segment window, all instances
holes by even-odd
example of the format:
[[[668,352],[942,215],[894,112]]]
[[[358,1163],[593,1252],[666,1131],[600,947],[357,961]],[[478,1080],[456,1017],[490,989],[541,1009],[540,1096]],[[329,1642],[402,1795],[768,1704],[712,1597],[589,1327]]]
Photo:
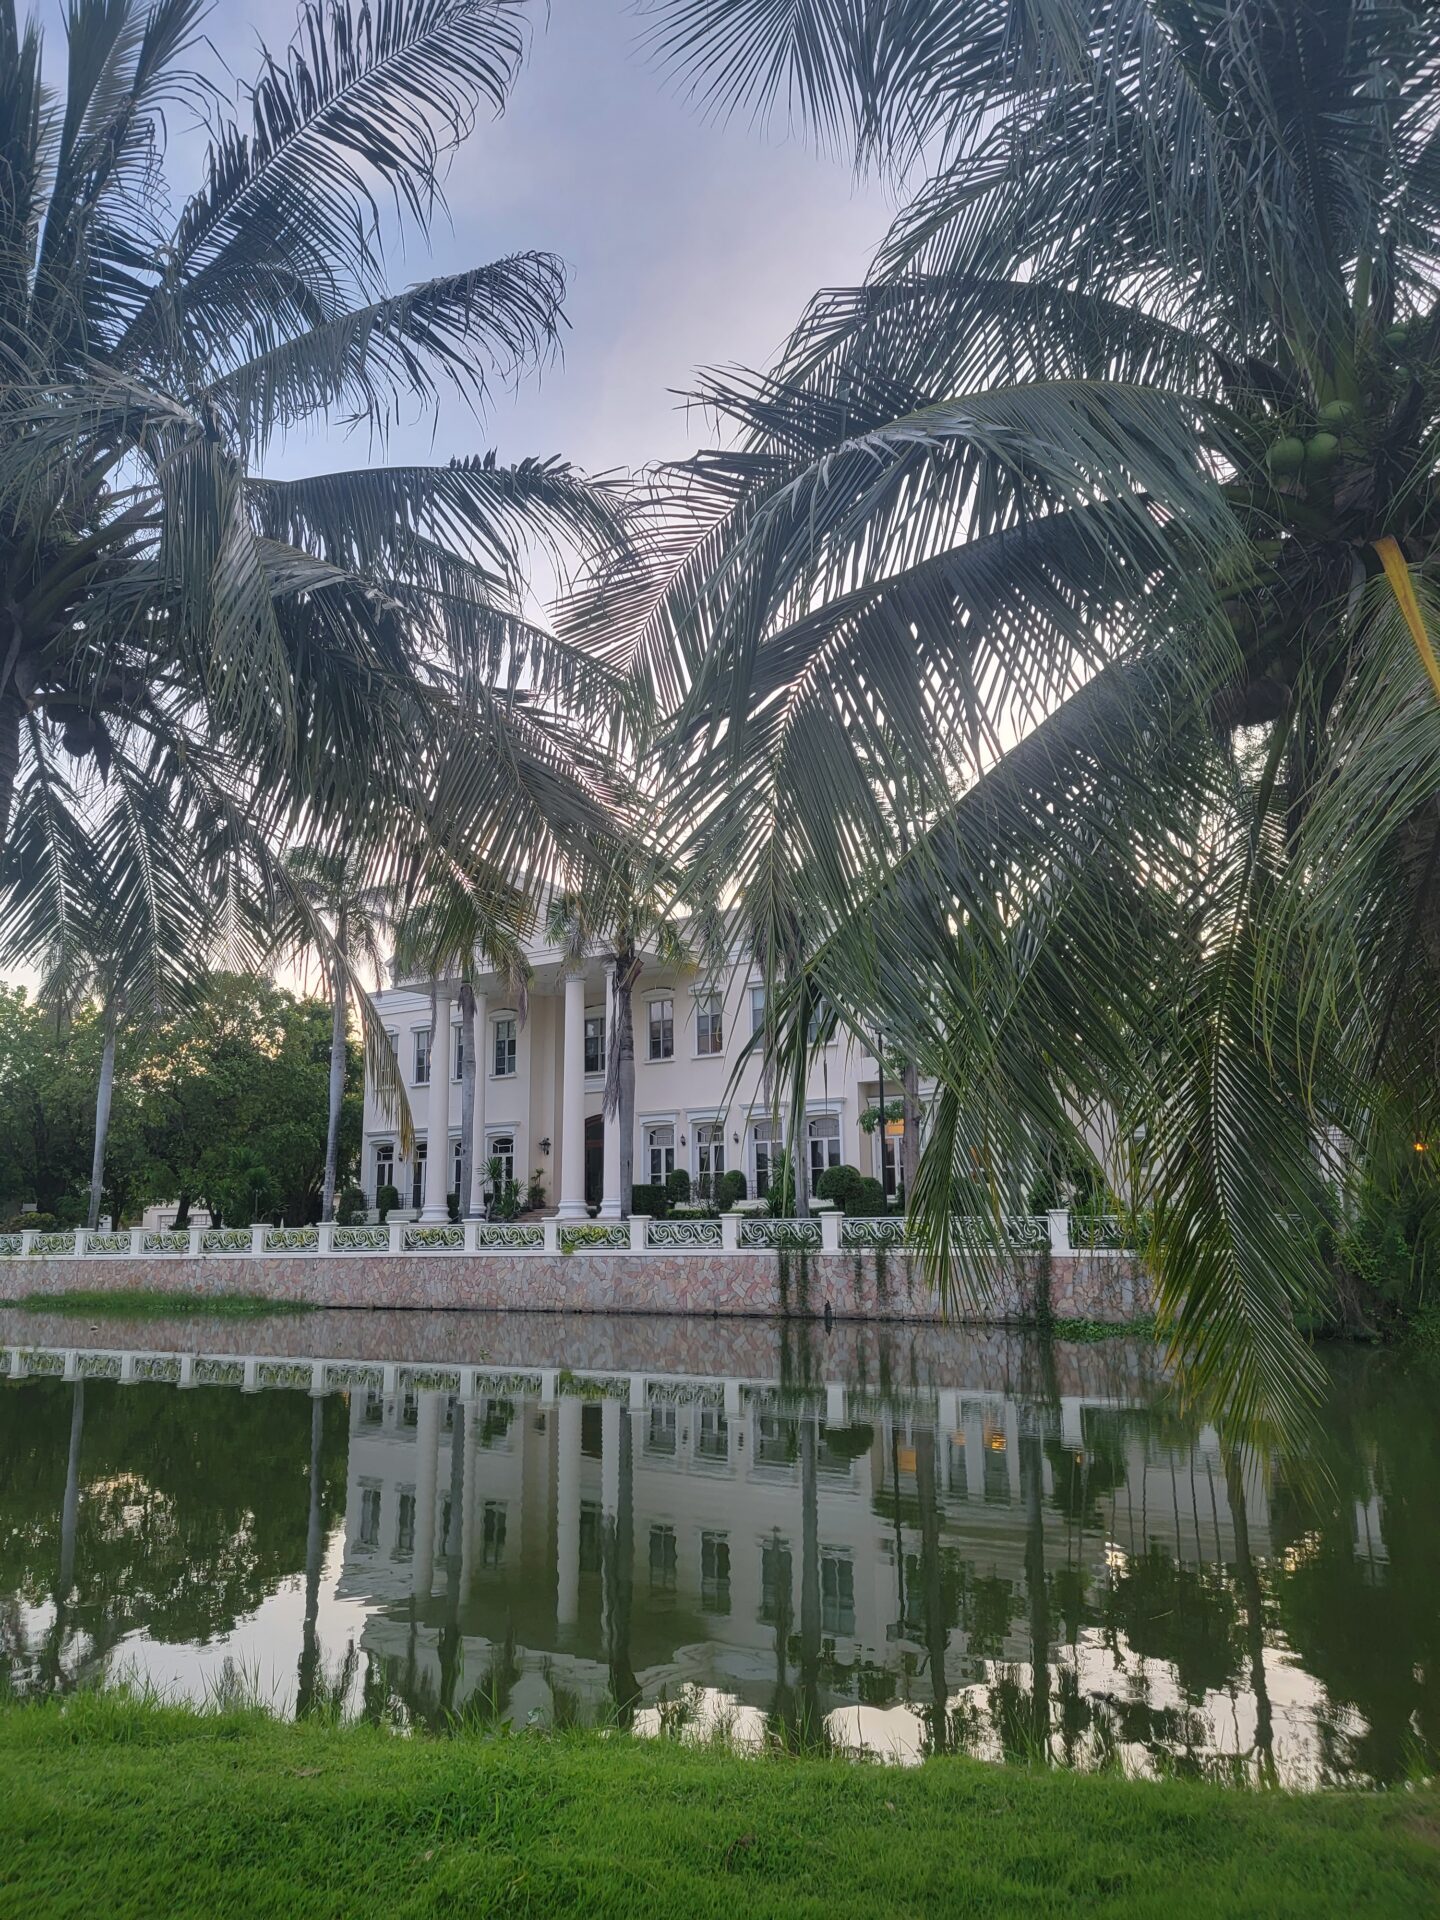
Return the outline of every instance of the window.
[[[380,1529],[381,1490],[376,1486],[364,1486],[361,1492],[360,1520],[358,1542],[360,1546],[373,1549],[379,1545]]]
[[[507,1132],[487,1135],[487,1160],[498,1160],[500,1164],[500,1178],[502,1182],[514,1179],[515,1147],[513,1134]]]
[[[484,1505],[481,1546],[481,1562],[484,1567],[495,1569],[502,1565],[506,1538],[506,1506],[504,1502],[486,1501]]]
[[[579,1530],[579,1570],[580,1574],[599,1574],[602,1570],[603,1534],[603,1517],[601,1503],[581,1500]]]
[[[451,1182],[449,1191],[455,1195],[463,1213],[465,1209],[465,1196],[461,1193],[462,1175],[462,1141],[457,1137],[451,1144]]]
[[[713,1199],[716,1182],[725,1173],[725,1144],[723,1123],[718,1122],[695,1125],[696,1163],[700,1199]]]
[[[807,1123],[807,1145],[809,1188],[812,1195],[816,1194],[820,1177],[826,1170],[840,1165],[840,1123],[838,1115],[827,1114],[811,1117]]]
[[[877,1130],[878,1143],[875,1150],[880,1162],[878,1173],[882,1181],[887,1197],[894,1198],[899,1194],[899,1160],[900,1138],[887,1133],[883,1122]]]
[[[723,1053],[723,999],[717,992],[696,995],[696,1053],[702,1056],[717,1056]]]
[[[394,1185],[395,1151],[393,1142],[384,1142],[376,1145],[374,1152],[374,1191],[378,1206],[378,1195],[381,1188]]]
[[[798,1418],[769,1411],[762,1411],[757,1414],[755,1438],[755,1457],[757,1464],[765,1466],[793,1466],[799,1456],[799,1423]]]
[[[367,1386],[362,1406],[361,1421],[364,1426],[383,1426],[385,1407],[383,1390]]]
[[[414,1160],[412,1168],[412,1207],[419,1211],[425,1203],[427,1179],[427,1145],[424,1141],[416,1143]]]
[[[646,1136],[650,1184],[663,1185],[675,1166],[675,1129],[673,1124],[662,1124],[646,1128]]]
[[[400,1490],[398,1501],[396,1540],[396,1553],[401,1554],[413,1553],[415,1532],[416,1498],[413,1489]]]
[[[413,1083],[417,1086],[428,1085],[430,1070],[430,1031],[427,1027],[415,1029],[412,1036],[413,1042]]]
[[[701,1599],[703,1609],[711,1613],[726,1614],[730,1613],[730,1559],[728,1536],[723,1533],[706,1531],[701,1534]]]
[[[765,1025],[766,999],[766,988],[762,985],[755,985],[749,989],[752,1036],[760,1032]]]
[[[822,1632],[833,1635],[850,1636],[854,1634],[855,1626],[853,1562],[849,1555],[831,1551],[821,1551],[821,1574]]]
[[[457,1082],[462,1079],[464,1059],[464,1027],[460,1024],[453,1024],[452,1029],[452,1078]]]
[[[728,1456],[728,1425],[723,1409],[719,1407],[705,1407],[700,1409],[697,1436],[697,1451],[699,1458],[707,1460],[725,1460]]]
[[[674,1003],[672,998],[650,1000],[648,1004],[648,1057],[651,1061],[666,1060],[674,1057]]]
[[[403,1391],[401,1406],[401,1425],[407,1428],[415,1428],[418,1423],[418,1392],[412,1387],[407,1386]]]
[[[395,1059],[398,1073],[399,1065],[399,1034],[398,1030],[387,1029],[385,1036],[391,1052]]]
[[[603,1009],[588,1009],[584,1018],[584,1071],[586,1075],[597,1075],[605,1072],[605,1014]]]
[[[672,1406],[653,1406],[650,1411],[646,1449],[648,1453],[671,1457],[675,1456],[677,1436],[676,1409]]]
[[[761,1621],[788,1630],[792,1615],[792,1565],[789,1543],[777,1535],[761,1546]]]
[[[677,1582],[677,1544],[673,1527],[668,1525],[652,1525],[649,1536],[649,1563],[650,1585],[652,1592],[674,1592]]]
[[[754,1190],[755,1198],[766,1198],[771,1182],[779,1172],[782,1150],[782,1142],[775,1124],[769,1120],[754,1123],[753,1134],[755,1181]]]
[[[513,1076],[516,1072],[517,1022],[514,1016],[505,1016],[494,1020],[493,1075],[497,1078]]]

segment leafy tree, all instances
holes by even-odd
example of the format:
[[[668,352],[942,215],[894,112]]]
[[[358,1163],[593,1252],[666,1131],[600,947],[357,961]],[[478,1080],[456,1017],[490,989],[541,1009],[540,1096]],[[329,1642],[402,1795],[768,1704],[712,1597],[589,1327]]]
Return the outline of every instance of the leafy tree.
[[[773,373],[713,375],[701,395],[732,436],[683,472],[651,560],[571,609],[576,631],[604,624],[610,650],[667,715],[675,842],[691,867],[725,879],[772,919],[806,914],[809,970],[845,1018],[870,1013],[939,1089],[911,1204],[939,1270],[949,1273],[953,1182],[986,1168],[997,1215],[1038,1140],[1084,1152],[1083,1118],[1108,1111],[1147,1146],[1132,1197],[1151,1205],[1161,1312],[1178,1349],[1234,1409],[1277,1415],[1315,1375],[1293,1328],[1325,1288],[1320,1140],[1334,1126],[1358,1145],[1435,1137],[1440,996],[1440,710],[1437,435],[1440,424],[1438,17],[1357,2],[1132,5],[1123,16],[1073,0],[1018,14],[1005,0],[658,1],[660,48],[723,106],[785,109],[868,165],[912,174],[906,203],[863,286],[817,295]]]

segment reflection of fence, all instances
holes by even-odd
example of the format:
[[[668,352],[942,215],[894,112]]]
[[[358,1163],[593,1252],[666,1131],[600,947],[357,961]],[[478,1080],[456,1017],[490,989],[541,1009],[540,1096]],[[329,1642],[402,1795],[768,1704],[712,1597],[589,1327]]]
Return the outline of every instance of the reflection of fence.
[[[628,1220],[417,1223],[411,1219],[383,1225],[316,1225],[294,1228],[261,1225],[223,1228],[30,1231],[0,1233],[0,1260],[41,1256],[87,1259],[125,1255],[140,1257],[354,1256],[396,1254],[550,1254],[580,1252],[607,1254],[902,1250],[911,1244],[907,1222],[901,1216],[851,1217],[829,1207],[809,1218],[780,1219],[749,1212],[659,1220],[637,1215]],[[958,1249],[1007,1254],[1113,1255],[1133,1250],[1144,1235],[1140,1225],[1114,1215],[1058,1212],[958,1218],[951,1224]]]

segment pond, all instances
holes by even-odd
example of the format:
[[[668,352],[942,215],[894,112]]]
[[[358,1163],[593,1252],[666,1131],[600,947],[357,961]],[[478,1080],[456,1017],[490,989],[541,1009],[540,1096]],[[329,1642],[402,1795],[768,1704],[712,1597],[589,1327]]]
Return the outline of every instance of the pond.
[[[198,1699],[252,1692],[287,1714],[341,1708],[411,1726],[504,1718],[517,1724],[600,1723],[854,1748],[905,1761],[933,1751],[1293,1785],[1388,1784],[1433,1769],[1440,1740],[1440,1407],[1436,1374],[1385,1353],[1332,1353],[1320,1440],[1303,1457],[1255,1456],[1178,1408],[1150,1344],[1120,1339],[1089,1347],[928,1328],[477,1315],[321,1314],[279,1321],[102,1323],[0,1312],[0,1668],[12,1689],[38,1695],[128,1676]]]

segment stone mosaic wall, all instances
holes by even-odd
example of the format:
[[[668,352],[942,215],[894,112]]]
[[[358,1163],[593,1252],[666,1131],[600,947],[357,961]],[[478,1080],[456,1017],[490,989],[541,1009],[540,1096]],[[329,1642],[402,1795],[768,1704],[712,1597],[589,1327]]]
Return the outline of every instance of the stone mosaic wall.
[[[226,1257],[86,1260],[38,1256],[0,1260],[0,1302],[35,1292],[169,1290],[202,1297],[245,1294],[335,1308],[425,1308],[582,1313],[810,1317],[825,1313],[843,1319],[933,1321],[943,1317],[940,1301],[905,1254],[651,1253],[638,1257],[578,1252],[562,1256],[387,1255]],[[1124,1324],[1149,1312],[1150,1290],[1144,1275],[1127,1255],[1017,1258],[983,1287],[958,1286],[947,1317],[968,1325],[1033,1322],[1048,1277],[1051,1311],[1057,1316]]]

